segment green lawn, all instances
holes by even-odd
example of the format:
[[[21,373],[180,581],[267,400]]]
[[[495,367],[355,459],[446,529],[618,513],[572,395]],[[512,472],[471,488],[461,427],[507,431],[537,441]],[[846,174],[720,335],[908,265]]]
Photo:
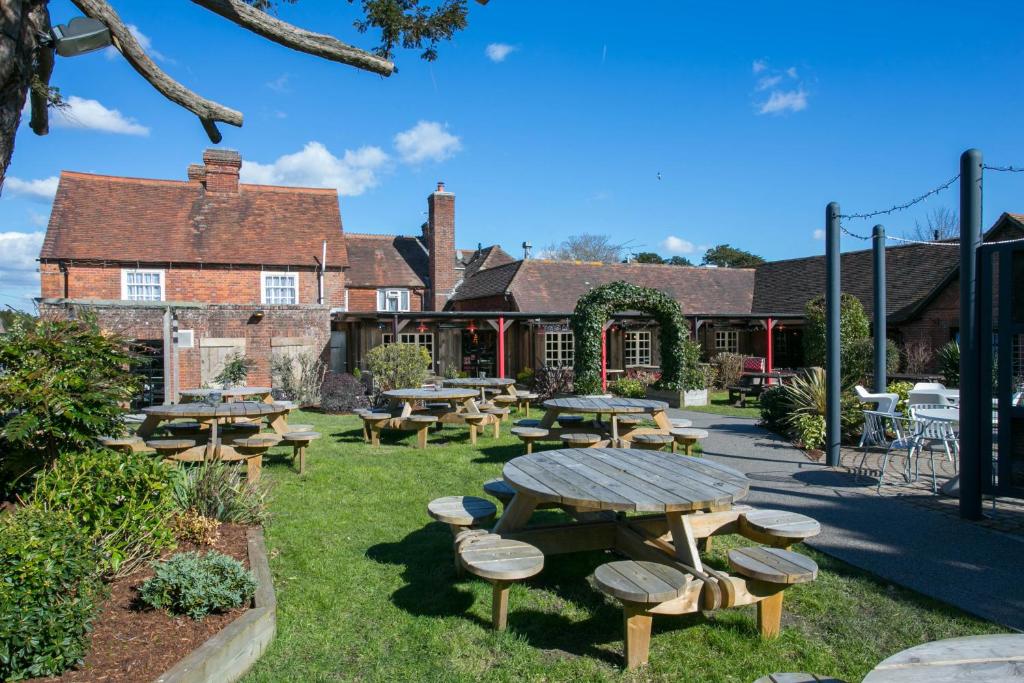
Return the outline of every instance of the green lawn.
[[[522,453],[518,441],[505,435],[498,441],[483,436],[477,448],[468,445],[465,429],[447,427],[424,452],[408,447],[412,435],[374,450],[362,443],[357,418],[304,413],[291,419],[314,424],[324,437],[311,446],[305,477],[299,478],[285,458],[271,457],[263,472],[274,485],[267,536],[278,601],[278,636],[245,681],[605,681],[749,682],[774,671],[812,671],[858,682],[880,659],[915,644],[941,638],[1002,630],[997,627],[876,579],[800,545],[822,568],[818,581],[787,590],[782,636],[766,643],[756,636],[753,607],[720,611],[708,619],[698,615],[655,618],[650,667],[632,674],[621,673],[621,610],[589,585],[587,575],[614,556],[599,552],[550,558],[540,576],[512,588],[508,631],[498,635],[489,629],[490,585],[471,577],[457,582],[452,565],[450,532],[425,514],[426,502],[443,495],[480,494],[480,483],[499,474],[503,462]],[[727,539],[717,540],[709,561],[722,569]],[[452,442],[438,445],[440,436]]]
[[[731,404],[728,399],[728,392],[724,390],[720,391],[709,392],[709,397],[710,403],[706,406],[688,406],[684,409],[687,410],[731,416],[753,418],[757,419],[760,418],[760,408],[757,400],[748,398],[746,402],[747,407],[741,408],[736,407]]]

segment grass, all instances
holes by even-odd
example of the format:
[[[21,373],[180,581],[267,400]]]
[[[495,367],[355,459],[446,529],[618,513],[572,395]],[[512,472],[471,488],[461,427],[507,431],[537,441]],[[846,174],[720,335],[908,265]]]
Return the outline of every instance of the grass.
[[[886,656],[924,641],[1002,630],[914,593],[881,582],[836,560],[799,546],[821,565],[819,580],[786,591],[782,636],[766,643],[756,636],[754,607],[718,611],[707,618],[700,615],[655,618],[650,667],[629,674],[621,670],[622,611],[587,583],[591,571],[614,556],[598,552],[553,557],[538,578],[512,588],[508,631],[499,635],[489,630],[490,585],[473,577],[455,580],[449,530],[426,517],[426,502],[443,495],[480,494],[481,483],[499,475],[503,462],[522,453],[520,443],[506,434],[498,441],[482,436],[477,448],[469,446],[465,429],[446,427],[424,452],[410,447],[413,436],[389,440],[378,450],[363,444],[357,418],[304,413],[293,421],[311,423],[324,436],[310,447],[306,475],[300,478],[283,457],[270,457],[263,474],[273,483],[268,542],[278,602],[278,636],[246,679],[247,683],[277,681],[658,681],[747,683],[764,674],[781,671],[810,671],[856,682]],[[739,540],[717,538],[708,563],[725,569],[725,549]]]
[[[760,409],[758,401],[748,397],[745,408],[735,407],[728,399],[728,390],[709,392],[709,406],[687,406],[684,410],[731,416],[760,419]]]

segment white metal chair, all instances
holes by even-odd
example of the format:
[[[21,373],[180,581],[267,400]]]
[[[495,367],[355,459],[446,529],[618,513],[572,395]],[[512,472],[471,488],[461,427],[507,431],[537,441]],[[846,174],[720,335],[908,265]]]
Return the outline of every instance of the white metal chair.
[[[884,446],[888,444],[889,440],[886,435],[886,424],[885,417],[898,415],[896,413],[877,410],[863,410],[864,422],[861,440],[858,446],[864,449],[866,458],[867,450],[869,446]]]
[[[894,437],[889,443],[880,467],[877,489],[880,493],[889,461],[893,454],[902,455],[901,451],[906,451],[903,475],[907,482],[916,481],[919,477],[919,460],[927,422],[911,417],[879,413],[875,411],[865,411],[865,413],[874,412],[876,418],[884,425],[882,429],[892,433]],[[933,493],[937,492],[937,483],[933,451],[929,448]],[[867,454],[866,447],[860,469],[864,470]]]
[[[950,409],[949,403],[941,402],[936,404],[916,404],[909,407],[910,415],[916,420],[922,422],[921,436],[922,446],[926,443],[930,452],[936,442],[942,442],[948,461],[958,465],[959,447],[958,438],[953,423],[947,422],[920,420],[917,416],[917,411],[925,409]]]
[[[877,411],[888,414],[893,414],[899,399],[898,393],[870,393],[861,385],[855,385],[855,391],[859,400],[863,403],[877,403]]]
[[[946,389],[945,384],[934,382],[918,382],[913,387],[912,391],[942,391]]]
[[[908,392],[908,406],[916,406],[927,405],[933,407],[949,408],[951,405],[944,395],[934,390],[915,390]]]

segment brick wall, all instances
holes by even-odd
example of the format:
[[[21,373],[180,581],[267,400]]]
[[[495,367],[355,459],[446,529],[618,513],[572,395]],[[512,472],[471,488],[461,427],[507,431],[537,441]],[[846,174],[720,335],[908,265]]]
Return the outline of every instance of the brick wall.
[[[924,343],[934,351],[952,339],[954,330],[959,329],[959,282],[958,277],[944,288],[938,295],[921,313],[916,319],[896,326],[890,325],[890,332],[896,331],[901,344],[906,345],[910,343]],[[929,370],[935,370],[934,360]]]
[[[240,268],[230,269],[209,267],[204,269],[177,266],[172,268],[156,268],[164,271],[165,300],[210,303],[259,304],[261,300],[261,270],[254,268]],[[120,300],[122,268],[118,266],[86,265],[67,265],[67,293],[64,292],[64,277],[55,263],[42,263],[41,268],[41,293],[44,298],[60,298],[104,300]],[[318,274],[314,268],[291,269],[299,274],[299,304],[316,304],[318,296]],[[326,302],[330,307],[344,306],[344,273],[339,270],[327,272],[325,276]]]
[[[348,293],[348,310],[354,312],[373,312],[377,311],[377,288],[349,288]],[[424,299],[426,295],[425,291],[421,289],[410,289],[410,310],[415,311],[424,310]]]

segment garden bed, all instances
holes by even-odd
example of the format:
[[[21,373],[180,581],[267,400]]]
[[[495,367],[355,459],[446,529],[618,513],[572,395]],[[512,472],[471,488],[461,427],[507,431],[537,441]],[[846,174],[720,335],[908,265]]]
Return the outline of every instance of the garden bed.
[[[147,567],[109,584],[109,595],[104,601],[99,615],[94,622],[88,652],[81,668],[65,672],[62,676],[30,680],[69,683],[100,681],[107,683],[123,683],[154,680],[246,612],[248,608],[242,607],[220,614],[212,614],[198,622],[186,616],[173,617],[162,611],[149,608],[138,600],[138,587],[154,573]],[[219,538],[212,548],[238,560],[249,568],[248,538],[249,527],[236,524],[222,524],[219,529]],[[209,549],[182,542],[174,552],[195,550],[204,551]]]

